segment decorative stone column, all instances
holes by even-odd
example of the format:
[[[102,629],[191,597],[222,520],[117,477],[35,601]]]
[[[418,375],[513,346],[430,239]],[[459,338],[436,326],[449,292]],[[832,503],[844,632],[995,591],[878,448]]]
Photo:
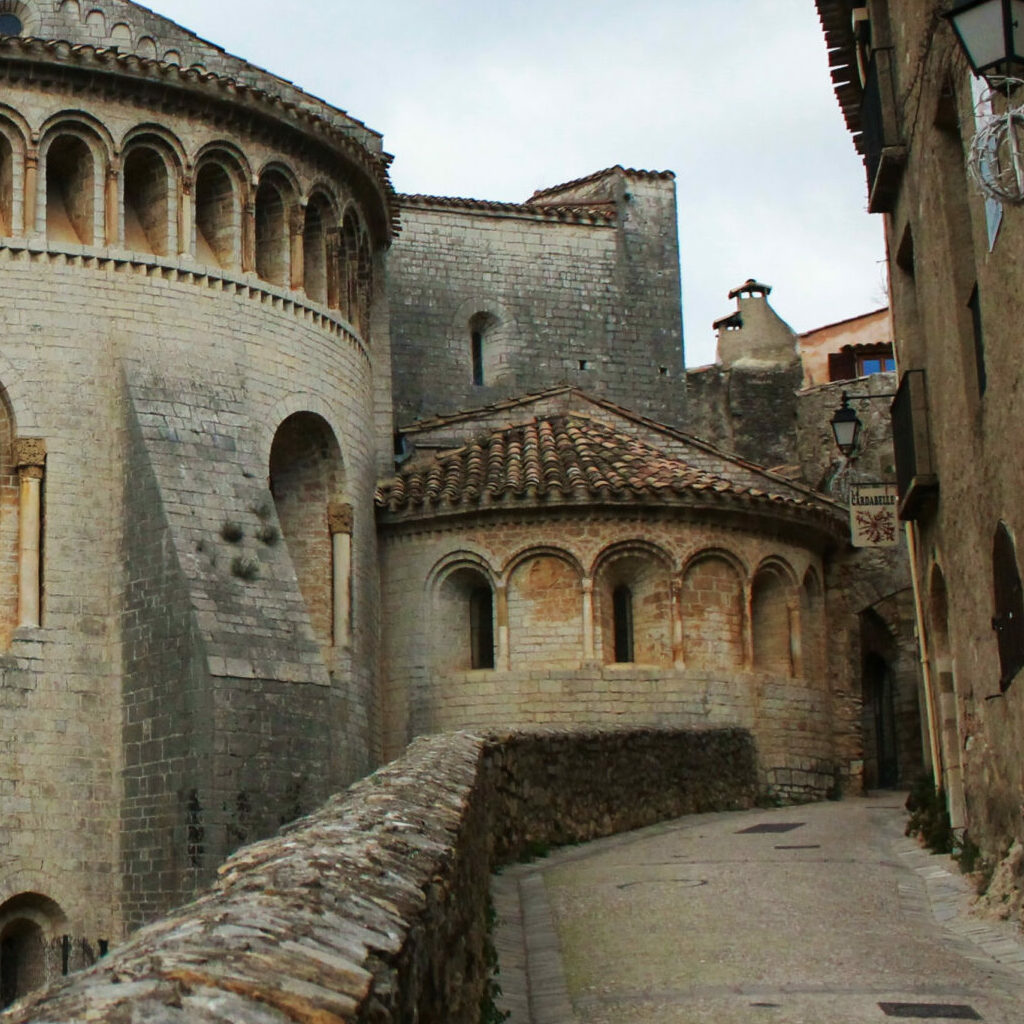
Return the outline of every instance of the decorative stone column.
[[[177,250],[180,256],[188,257],[192,254],[193,240],[193,202],[194,186],[193,179],[187,175],[182,177],[181,182],[177,223]]]
[[[120,176],[118,166],[112,163],[108,169],[106,182],[105,203],[105,238],[101,240],[96,240],[96,244],[101,245],[116,246],[123,245],[122,230],[120,213],[119,180]]]
[[[340,228],[336,226],[328,229],[326,250],[327,254],[327,290],[326,303],[329,308],[338,309],[340,302],[341,272],[342,246]]]
[[[23,225],[23,231],[26,236],[36,235],[37,231],[36,218],[37,210],[38,168],[39,156],[36,148],[26,152],[25,166]]]
[[[495,667],[506,671],[510,668],[509,629],[509,615],[507,582],[500,581],[495,584],[495,595],[496,603],[495,614],[497,625],[497,648],[495,660]]]
[[[584,664],[594,663],[595,655],[594,609],[593,598],[594,580],[590,577],[585,577],[582,581],[583,655]]]
[[[672,633],[672,654],[674,667],[681,669],[685,666],[684,630],[682,603],[683,605],[683,595],[682,580],[678,578],[672,578],[670,585],[670,598]]]
[[[332,539],[333,605],[333,641],[336,648],[347,647],[351,642],[351,589],[353,508],[350,504],[332,503],[328,507],[328,524]]]
[[[241,270],[247,273],[256,271],[255,248],[255,217],[256,213],[254,200],[250,199],[244,205],[242,216],[241,235]]]
[[[41,495],[46,457],[46,444],[42,439],[25,438],[16,440],[14,445],[15,463],[18,471],[20,488],[19,529],[19,627],[36,627],[40,626],[41,521]]]
[[[300,290],[304,288],[304,249],[305,207],[296,203],[292,208],[289,219],[290,223],[290,285],[293,290]]]

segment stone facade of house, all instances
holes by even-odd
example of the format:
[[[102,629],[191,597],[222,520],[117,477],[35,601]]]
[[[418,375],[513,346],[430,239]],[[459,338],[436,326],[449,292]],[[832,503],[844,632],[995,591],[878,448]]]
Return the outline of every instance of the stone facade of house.
[[[854,32],[850,2],[818,2],[841,109],[865,161],[870,209],[885,219],[895,340],[901,378],[895,416],[902,517],[909,525],[912,560],[917,579],[931,752],[955,830],[965,830],[990,863],[1024,841],[1021,796],[1024,789],[1024,693],[1019,676],[1024,648],[1019,556],[1024,465],[1017,439],[1024,418],[1019,341],[1021,314],[1021,204],[987,199],[969,176],[972,143],[988,116],[1019,104],[1019,92],[995,93],[983,101],[984,81],[975,78],[944,14],[951,6],[916,0],[897,3],[872,0]],[[996,147],[984,159],[1011,159]]]

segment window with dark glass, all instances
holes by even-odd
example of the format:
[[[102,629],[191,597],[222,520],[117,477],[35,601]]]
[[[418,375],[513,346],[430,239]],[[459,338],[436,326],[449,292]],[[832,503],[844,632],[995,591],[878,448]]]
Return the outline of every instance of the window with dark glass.
[[[630,663],[635,660],[633,622],[633,597],[630,588],[624,585],[619,585],[613,592],[614,644],[615,662],[620,663]]]
[[[473,330],[471,334],[472,383],[475,387],[484,385],[483,336],[482,332],[478,330]]]
[[[1000,664],[1000,690],[1006,692],[1018,672],[1024,665],[1024,594],[1018,569],[1014,543],[1005,525],[1000,523],[996,533],[993,548],[993,584],[995,611],[992,624],[997,636]]]
[[[470,618],[471,664],[472,669],[493,669],[495,665],[494,647],[493,606],[493,593],[489,586],[479,586],[474,588],[470,596]]]
[[[978,285],[974,285],[968,304],[972,320],[973,343],[975,360],[978,391],[979,395],[985,394],[987,386],[987,373],[985,359],[984,337]]]
[[[10,14],[0,14],[0,35],[19,36],[23,30],[23,25],[21,21],[17,16]]]

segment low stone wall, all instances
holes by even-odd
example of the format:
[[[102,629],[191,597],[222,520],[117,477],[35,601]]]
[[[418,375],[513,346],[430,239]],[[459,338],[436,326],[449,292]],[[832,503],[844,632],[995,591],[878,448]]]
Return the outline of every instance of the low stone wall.
[[[477,1024],[488,977],[487,910],[490,872],[536,845],[582,841],[692,812],[752,806],[758,791],[757,754],[750,734],[740,729],[697,731],[652,730],[541,731],[479,737],[461,732],[416,740],[406,754],[273,838],[240,850],[221,869],[216,884],[195,902],[139,932],[100,964],[18,1005],[2,1018],[5,1024],[112,1021],[206,1024],[405,1024]]]

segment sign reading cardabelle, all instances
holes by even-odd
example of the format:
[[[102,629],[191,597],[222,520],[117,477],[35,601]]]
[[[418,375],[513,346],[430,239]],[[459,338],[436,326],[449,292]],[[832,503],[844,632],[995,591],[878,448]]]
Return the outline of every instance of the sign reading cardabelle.
[[[852,542],[854,547],[896,547],[899,542],[899,535],[897,511],[898,494],[896,485],[887,483],[865,483],[851,485],[850,501]]]

